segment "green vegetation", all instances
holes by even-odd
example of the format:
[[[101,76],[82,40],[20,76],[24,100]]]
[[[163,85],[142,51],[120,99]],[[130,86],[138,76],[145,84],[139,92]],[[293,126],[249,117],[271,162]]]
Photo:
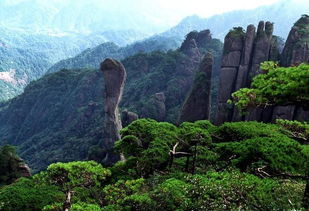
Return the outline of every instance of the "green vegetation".
[[[11,184],[0,189],[0,210],[62,210],[69,207],[73,210],[153,210],[161,209],[168,210],[239,210],[301,210],[307,206],[305,187],[309,170],[308,162],[309,158],[309,147],[298,142],[288,131],[293,132],[297,131],[305,135],[308,124],[278,120],[278,124],[267,124],[255,122],[248,122],[226,123],[220,126],[214,126],[208,121],[204,120],[193,123],[184,123],[177,127],[169,123],[159,122],[149,119],[139,119],[132,123],[121,131],[123,138],[116,143],[116,150],[124,156],[125,160],[118,162],[111,167],[105,168],[93,161],[82,161],[52,164],[44,171],[30,178],[22,178]]]
[[[227,35],[229,37],[243,37],[245,34],[245,30],[241,27],[233,27],[233,29],[231,29]]]
[[[94,69],[76,69],[72,70],[64,70],[49,74],[38,80],[30,83],[25,89],[23,94],[0,106],[0,145],[10,144],[16,146],[21,157],[26,160],[34,173],[46,168],[49,164],[57,162],[68,162],[78,160],[85,160],[90,158],[100,162],[105,158],[103,138],[104,107],[103,96],[104,83],[101,71]],[[155,94],[163,91],[166,97],[165,106],[166,110],[165,121],[170,122],[177,122],[179,111],[187,93],[190,90],[194,75],[194,70],[186,71],[182,64],[188,62],[188,57],[179,50],[165,52],[139,53],[123,60],[128,76],[120,108],[135,112],[141,117],[156,118],[160,109],[156,103]],[[100,55],[104,50],[112,50],[115,46],[109,43],[91,50],[87,50],[73,61],[81,61],[80,66],[92,66],[97,65],[102,61]],[[213,39],[199,50],[217,52],[216,60],[219,60],[222,44],[219,40]],[[136,43],[138,49],[143,49],[161,42],[149,40],[141,43]]]
[[[309,65],[305,64],[300,64],[299,66],[291,67],[279,67],[273,62],[265,62],[261,64],[261,68],[265,74],[260,74],[254,77],[250,88],[243,88],[239,90],[232,94],[234,104],[240,109],[243,110],[247,109],[251,107],[267,106],[276,105],[299,105],[305,109],[309,109]]]

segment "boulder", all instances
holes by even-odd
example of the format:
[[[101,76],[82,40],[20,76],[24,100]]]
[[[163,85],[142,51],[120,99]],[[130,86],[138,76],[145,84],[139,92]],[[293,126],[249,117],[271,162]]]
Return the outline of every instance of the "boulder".
[[[132,123],[134,121],[138,119],[139,118],[137,114],[133,112],[131,112],[126,109],[124,110],[123,110],[121,114],[122,126],[125,127]]]

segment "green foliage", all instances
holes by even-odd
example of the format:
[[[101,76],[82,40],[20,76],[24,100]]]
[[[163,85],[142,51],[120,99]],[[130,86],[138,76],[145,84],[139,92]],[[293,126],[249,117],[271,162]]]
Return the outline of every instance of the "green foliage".
[[[63,210],[64,192],[73,194],[71,210],[148,210],[228,210],[302,210],[305,181],[301,180],[302,176],[308,174],[309,147],[290,138],[288,131],[302,131],[306,125],[302,123],[279,120],[277,124],[267,124],[255,122],[244,122],[226,123],[218,127],[205,120],[192,123],[185,122],[178,127],[168,123],[157,122],[150,119],[138,119],[122,130],[122,139],[117,142],[116,148],[125,155],[126,159],[117,163],[108,169],[104,169],[101,165],[93,161],[52,164],[44,171],[30,179],[21,179],[14,183],[0,189],[0,207],[9,207],[3,210],[13,210],[12,206],[24,210]],[[189,174],[185,167],[186,157],[179,157],[175,156],[173,165],[166,165],[170,162],[171,150],[178,152],[190,154],[189,165],[193,166],[194,159],[195,174]]]
[[[130,158],[130,156],[137,158],[134,165],[138,173],[145,176],[152,174],[155,169],[163,165],[167,165],[169,157],[169,151],[176,142],[177,131],[178,131],[177,127],[171,124],[167,123],[159,123],[154,120],[148,119],[139,119],[128,126],[121,131],[121,134],[123,138],[115,143],[115,147],[119,152],[123,153],[125,157]]]
[[[244,36],[245,34],[245,30],[241,27],[233,27],[233,29],[231,29],[227,35],[227,36],[236,37]]]
[[[123,204],[123,200],[124,200],[126,196],[134,194],[139,191],[144,183],[144,179],[139,179],[137,180],[119,180],[114,184],[105,186],[103,189],[104,199],[105,204]]]
[[[57,187],[49,185],[43,184],[39,184],[32,179],[22,178],[10,185],[2,187],[0,190],[0,210],[7,211],[14,211],[18,210],[29,211],[38,211],[42,209],[45,205],[57,202],[64,202],[64,194],[60,191],[59,191]]]
[[[18,146],[19,154],[23,159],[25,159],[34,173],[46,168],[51,163],[60,162],[68,162],[76,160],[83,160],[87,159],[90,146],[98,145],[98,141],[102,138],[103,125],[100,123],[104,121],[103,102],[103,96],[98,88],[102,86],[103,80],[99,71],[89,70],[63,70],[52,75],[48,75],[38,81],[32,82],[27,87],[22,96],[18,96],[8,103],[6,109],[0,112],[0,145],[5,144],[4,140],[13,145]]]
[[[21,160],[16,153],[16,151],[15,147],[8,145],[4,145],[6,146],[0,146],[0,186],[2,185],[9,184],[16,180],[16,179],[20,177],[19,169],[20,163],[21,165]]]
[[[78,187],[87,187],[85,188],[94,187],[98,187],[112,174],[108,169],[104,169],[101,164],[99,164],[93,161],[74,161],[76,162],[64,163],[58,163],[52,164],[48,167],[46,171],[37,176],[41,179],[48,184],[57,186],[63,191],[70,191]]]
[[[173,178],[169,179],[168,179],[161,184],[156,187],[153,192],[154,197],[157,203],[157,206],[165,210],[185,210],[189,209],[192,205],[192,198],[190,198],[189,192],[191,189],[191,185],[186,183],[186,182]]]
[[[258,168],[259,168],[271,175],[274,175],[282,173],[290,173],[303,174],[307,172],[307,163],[309,159],[308,154],[302,153],[302,146],[295,141],[289,138],[281,136],[275,137],[258,137],[245,140],[238,142],[216,144],[216,152],[220,154],[220,160],[224,160],[230,162],[234,166],[238,168],[243,171],[260,174]]]
[[[178,127],[168,123],[157,122],[149,119],[139,119],[128,126],[121,131],[122,139],[115,143],[115,148],[125,156],[127,160],[124,162],[118,162],[112,169],[117,172],[122,171],[128,172],[126,175],[131,175],[134,179],[134,176],[145,176],[147,177],[152,174],[157,170],[161,169],[162,170],[166,168],[171,158],[170,152],[175,147],[176,152],[180,152],[187,153],[192,158],[196,150],[197,156],[197,160],[200,161],[212,156],[208,148],[211,144],[211,138],[207,129],[212,130],[215,128],[210,122],[205,120],[192,123],[185,122]],[[182,158],[175,162],[182,169],[185,165]]]
[[[135,180],[119,180],[115,183],[111,185],[105,186],[103,189],[103,193],[104,197],[103,200],[105,205],[108,205],[104,208],[106,208],[112,205],[114,206],[118,206],[124,208],[126,208],[126,210],[150,210],[152,206],[153,208],[154,206],[154,202],[147,193],[143,193],[143,187],[145,186],[144,181],[144,179],[139,179]]]
[[[239,141],[253,138],[264,137],[281,137],[285,135],[283,133],[282,135],[282,130],[277,126],[273,124],[267,124],[254,121],[250,121],[252,122],[227,122],[216,128],[212,134],[214,141],[219,142],[228,142]]]
[[[101,211],[101,209],[99,205],[95,204],[89,204],[82,202],[78,202],[73,204],[72,205],[70,210],[75,211]],[[45,211],[62,211],[63,209],[63,203],[55,203],[51,205],[48,205],[44,206],[42,210]]]
[[[276,124],[280,126],[284,129],[286,130],[286,134],[292,138],[297,139],[301,141],[308,141],[309,139],[309,124],[305,123],[306,122],[292,121],[281,119],[277,119],[276,122]]]
[[[302,195],[305,183],[298,183],[288,180],[281,182],[271,179],[262,179],[256,176],[232,170],[228,172],[209,172],[206,174],[188,175],[178,179],[174,178],[167,179],[161,184],[156,186],[151,195],[157,203],[157,206],[165,210],[236,210],[240,209],[247,210],[283,210],[300,209],[302,206]]]
[[[88,204],[81,202],[77,203],[74,203],[71,208],[72,211],[101,211],[101,210],[100,206],[99,206],[95,204]]]
[[[182,142],[184,142],[185,145],[194,146],[192,145],[198,144],[203,146],[208,145],[211,143],[211,138],[207,129],[206,129],[202,127],[207,127],[210,125],[204,125],[203,122],[199,121],[196,123],[184,122],[179,126],[179,130],[178,137],[180,137]]]
[[[285,209],[289,210],[293,208],[297,209],[301,207],[301,195],[303,190],[304,184],[295,185],[293,182],[288,181],[281,183],[271,179],[262,179],[253,175],[240,173],[236,171],[229,172],[223,172],[219,173],[215,172],[210,172],[205,175],[198,175],[188,176],[186,179],[186,183],[192,187],[190,191],[190,198],[194,199],[190,209],[193,210],[202,210],[206,209],[211,210],[236,210],[240,209],[249,210],[264,210]],[[292,200],[292,205],[288,202]]]
[[[309,109],[309,65],[305,64],[300,64],[299,66],[289,67],[279,67],[273,62],[265,62],[261,64],[261,68],[264,72],[264,74],[260,74],[254,77],[252,84],[251,83],[252,88],[244,88],[237,91],[232,94],[233,101],[238,108],[243,110],[252,107],[262,106],[277,105],[285,105],[292,104],[301,106],[305,109]]]

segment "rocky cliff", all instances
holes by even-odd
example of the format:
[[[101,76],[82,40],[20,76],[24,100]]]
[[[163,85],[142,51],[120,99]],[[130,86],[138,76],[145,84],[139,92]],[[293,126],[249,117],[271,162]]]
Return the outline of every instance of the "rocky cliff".
[[[303,15],[294,25],[291,29],[286,42],[280,58],[280,66],[288,66],[297,65],[303,62],[309,63],[309,15]],[[297,106],[278,106],[273,108],[272,119],[273,120],[280,118],[287,119],[295,119],[303,121],[305,120],[309,121],[309,111],[304,111],[301,107]]]
[[[254,76],[260,73],[259,66],[261,62],[270,60],[277,61],[283,66],[288,66],[304,62],[308,62],[309,57],[308,50],[308,44],[309,36],[308,29],[309,25],[308,16],[304,15],[294,25],[290,33],[281,55],[280,54],[281,43],[279,38],[273,35],[273,23],[260,21],[256,32],[254,25],[248,25],[246,32],[240,27],[232,29],[225,38],[223,56],[221,65],[220,80],[220,87],[218,97],[218,107],[217,111],[216,124],[221,124],[226,121],[255,120],[269,122],[277,118],[294,119],[304,119],[304,115],[301,114],[300,108],[296,108],[292,106],[269,108],[259,108],[251,110],[247,116],[241,116],[234,106],[226,102],[231,98],[231,94],[237,90],[244,87],[250,87],[251,81]]]

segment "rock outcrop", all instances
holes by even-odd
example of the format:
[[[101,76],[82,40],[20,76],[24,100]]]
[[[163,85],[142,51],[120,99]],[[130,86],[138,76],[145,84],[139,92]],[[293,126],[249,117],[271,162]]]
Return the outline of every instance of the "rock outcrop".
[[[137,114],[133,112],[131,112],[126,109],[124,110],[123,110],[121,114],[122,126],[125,127],[132,123],[134,121],[138,119],[139,118]]]
[[[288,66],[297,65],[304,62],[309,63],[309,15],[303,15],[294,25],[291,30],[289,34],[281,56],[280,65],[283,66]],[[302,107],[296,106],[278,106],[273,109],[272,120],[279,118],[290,119],[305,120],[309,121],[309,111],[303,111]]]
[[[279,51],[278,46],[273,37],[273,24],[269,22],[264,23],[262,20],[258,26],[257,32],[253,25],[248,26],[245,33],[241,27],[235,28],[229,32],[225,38],[224,49],[224,53],[222,61],[220,76],[220,86],[218,96],[218,107],[217,111],[216,124],[221,124],[226,121],[238,121],[243,120],[244,117],[242,117],[234,106],[227,103],[227,101],[231,98],[231,94],[237,90],[244,87],[249,87],[252,79],[255,75],[259,74],[259,65],[261,62],[269,60],[270,56],[275,57],[275,53]],[[252,112],[252,118],[254,119],[260,116],[260,111],[256,110]]]
[[[156,120],[159,121],[163,121],[165,120],[166,112],[166,107],[165,103],[166,99],[164,92],[158,92],[160,93],[156,93],[154,97],[154,103],[156,110]]]
[[[280,66],[288,66],[300,64],[300,63],[305,62],[309,63],[309,16],[307,15],[303,15],[294,25],[291,30],[289,34],[285,45],[281,56]]]
[[[100,68],[103,73],[105,83],[104,102],[105,115],[104,128],[104,144],[107,151],[105,161],[112,162],[117,160],[118,156],[112,153],[112,149],[114,145],[114,142],[120,139],[120,135],[119,132],[122,128],[122,126],[118,108],[119,103],[121,99],[126,78],[126,72],[124,66],[118,61],[111,59],[106,59],[103,63],[102,61]]]
[[[197,120],[209,119],[211,93],[210,95],[211,87],[211,80],[213,61],[213,56],[208,52],[204,57],[196,74],[192,89],[187,98],[182,108],[179,119],[179,123],[185,122],[185,121],[189,122],[193,122]]]
[[[227,103],[228,100],[235,89],[236,84],[237,80],[240,88],[242,85],[247,83],[247,78],[249,67],[245,68],[243,67],[244,70],[240,71],[241,76],[238,76],[238,72],[242,57],[246,62],[252,58],[244,53],[251,53],[253,43],[250,43],[250,39],[255,36],[255,30],[253,26],[250,26],[250,30],[246,31],[248,35],[246,40],[246,35],[241,27],[235,28],[228,33],[225,38],[223,54],[220,75],[219,89],[218,96],[218,106],[217,111],[216,124],[220,124],[226,121],[231,121],[233,113],[233,107]],[[249,44],[244,47],[245,43]],[[239,77],[239,79],[236,78]]]
[[[23,163],[24,164],[20,164],[19,169],[18,167],[19,172],[22,177],[30,177],[32,176],[31,171],[31,170],[28,165]]]
[[[309,112],[305,112],[300,108],[293,106],[286,106],[252,109],[247,116],[241,116],[236,108],[232,105],[226,102],[230,99],[232,93],[241,88],[246,87],[250,87],[251,83],[253,77],[260,73],[259,63],[270,60],[277,61],[283,66],[287,66],[296,65],[303,62],[309,62],[309,16],[303,15],[301,19],[296,22],[290,33],[281,55],[280,54],[282,47],[282,41],[277,36],[273,36],[273,24],[269,22],[264,23],[262,20],[258,26],[257,32],[255,32],[255,28],[252,24],[247,27],[246,33],[239,27],[230,31],[225,38],[224,49],[224,56],[223,54],[220,76],[220,85],[218,97],[218,103],[217,114],[215,124],[221,124],[227,121],[255,120],[258,121],[271,122],[278,118],[291,119],[309,119]]]
[[[18,157],[13,158],[16,159],[17,163],[18,161],[18,165],[17,170],[20,176],[23,177],[31,177],[32,175],[31,170],[28,165],[24,162],[24,160]]]

